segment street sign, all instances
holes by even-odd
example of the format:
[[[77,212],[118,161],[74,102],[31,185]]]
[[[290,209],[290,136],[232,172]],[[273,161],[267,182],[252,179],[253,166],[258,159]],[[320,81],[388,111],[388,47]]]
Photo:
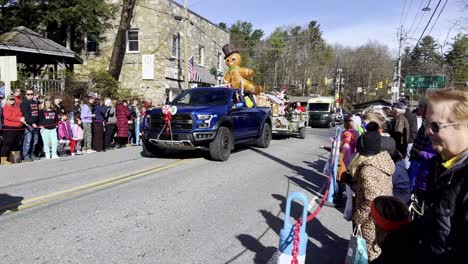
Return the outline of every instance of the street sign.
[[[446,78],[447,77],[443,76],[438,75],[440,76],[407,76],[405,77],[406,89],[418,89],[437,88],[444,88],[446,83]]]

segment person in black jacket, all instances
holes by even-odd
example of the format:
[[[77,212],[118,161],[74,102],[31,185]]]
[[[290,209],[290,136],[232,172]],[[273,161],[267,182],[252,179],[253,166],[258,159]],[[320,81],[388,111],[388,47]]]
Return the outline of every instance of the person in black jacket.
[[[34,91],[29,88],[26,92],[26,99],[21,102],[20,107],[22,113],[25,118],[26,128],[24,133],[23,148],[23,161],[32,161],[32,158],[37,158],[34,155],[34,150],[37,144],[38,140],[38,136],[39,130],[38,131],[39,113],[39,106],[38,102],[34,100]]]
[[[371,204],[371,211],[370,213],[375,225],[376,233],[375,244],[381,248],[381,253],[377,258],[370,262],[370,264],[415,264],[417,255],[416,255],[415,249],[417,242],[417,235],[412,228],[413,223],[410,223],[409,214],[407,207],[399,198],[392,196],[379,196],[374,199]]]
[[[417,136],[418,131],[417,116],[410,111],[408,100],[410,99],[402,99],[404,100],[400,100],[406,107],[406,111],[404,115],[407,120],[409,125],[408,136],[408,140],[407,155],[403,158],[405,162],[406,168],[407,169],[409,168],[410,164],[409,154],[413,146],[413,144]]]
[[[431,90],[426,93],[428,104],[425,123],[426,131],[431,140],[433,149],[439,153],[441,157],[434,176],[428,179],[426,193],[426,205],[423,217],[417,223],[422,228],[419,251],[420,255],[419,263],[468,263],[468,136],[468,91],[451,88],[437,90]]]

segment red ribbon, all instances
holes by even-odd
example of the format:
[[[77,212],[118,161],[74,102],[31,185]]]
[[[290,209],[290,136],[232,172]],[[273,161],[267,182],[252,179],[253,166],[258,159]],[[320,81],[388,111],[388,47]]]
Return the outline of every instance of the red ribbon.
[[[166,124],[166,134],[170,135],[169,134],[171,129],[171,124],[170,122],[172,118],[172,114],[170,112],[166,112],[164,116],[164,120]]]

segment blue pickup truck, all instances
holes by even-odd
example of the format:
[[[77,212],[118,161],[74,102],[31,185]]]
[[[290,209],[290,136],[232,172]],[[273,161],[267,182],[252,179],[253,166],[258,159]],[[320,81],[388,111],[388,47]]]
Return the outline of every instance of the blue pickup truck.
[[[199,88],[187,89],[177,96],[169,105],[177,107],[177,111],[170,121],[171,131],[167,130],[168,125],[161,108],[149,110],[143,122],[143,131],[142,135],[143,155],[149,157],[162,154],[166,149],[185,150],[203,149],[209,151],[211,158],[218,161],[227,161],[235,145],[248,143],[264,148],[268,147],[272,138],[271,123],[271,109],[259,107],[255,105],[253,98],[249,97],[249,107],[240,89],[211,87],[209,88]]]

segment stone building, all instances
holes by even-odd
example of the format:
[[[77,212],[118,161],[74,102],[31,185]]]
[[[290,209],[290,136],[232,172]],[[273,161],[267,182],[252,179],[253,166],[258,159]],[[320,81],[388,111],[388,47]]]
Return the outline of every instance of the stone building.
[[[167,96],[172,96],[184,89],[184,67],[189,66],[184,61],[184,11],[183,6],[171,0],[138,0],[135,8],[134,15],[131,25],[131,29],[127,31],[127,45],[121,73],[119,80],[124,87],[132,89],[134,94],[148,99],[161,101]],[[190,87],[203,86],[209,86],[219,84],[221,77],[227,69],[224,63],[224,55],[221,47],[229,42],[229,33],[201,16],[189,10],[188,48],[189,58],[193,57],[194,67],[198,76],[190,81]],[[103,36],[105,40],[98,43],[94,38],[88,36],[85,40],[87,46],[83,55],[84,61],[82,66],[76,68],[76,72],[86,74],[91,70],[108,69],[110,59],[120,17],[120,9],[111,27]],[[122,0],[108,0],[116,4],[121,4]],[[212,74],[216,71],[217,78]]]

